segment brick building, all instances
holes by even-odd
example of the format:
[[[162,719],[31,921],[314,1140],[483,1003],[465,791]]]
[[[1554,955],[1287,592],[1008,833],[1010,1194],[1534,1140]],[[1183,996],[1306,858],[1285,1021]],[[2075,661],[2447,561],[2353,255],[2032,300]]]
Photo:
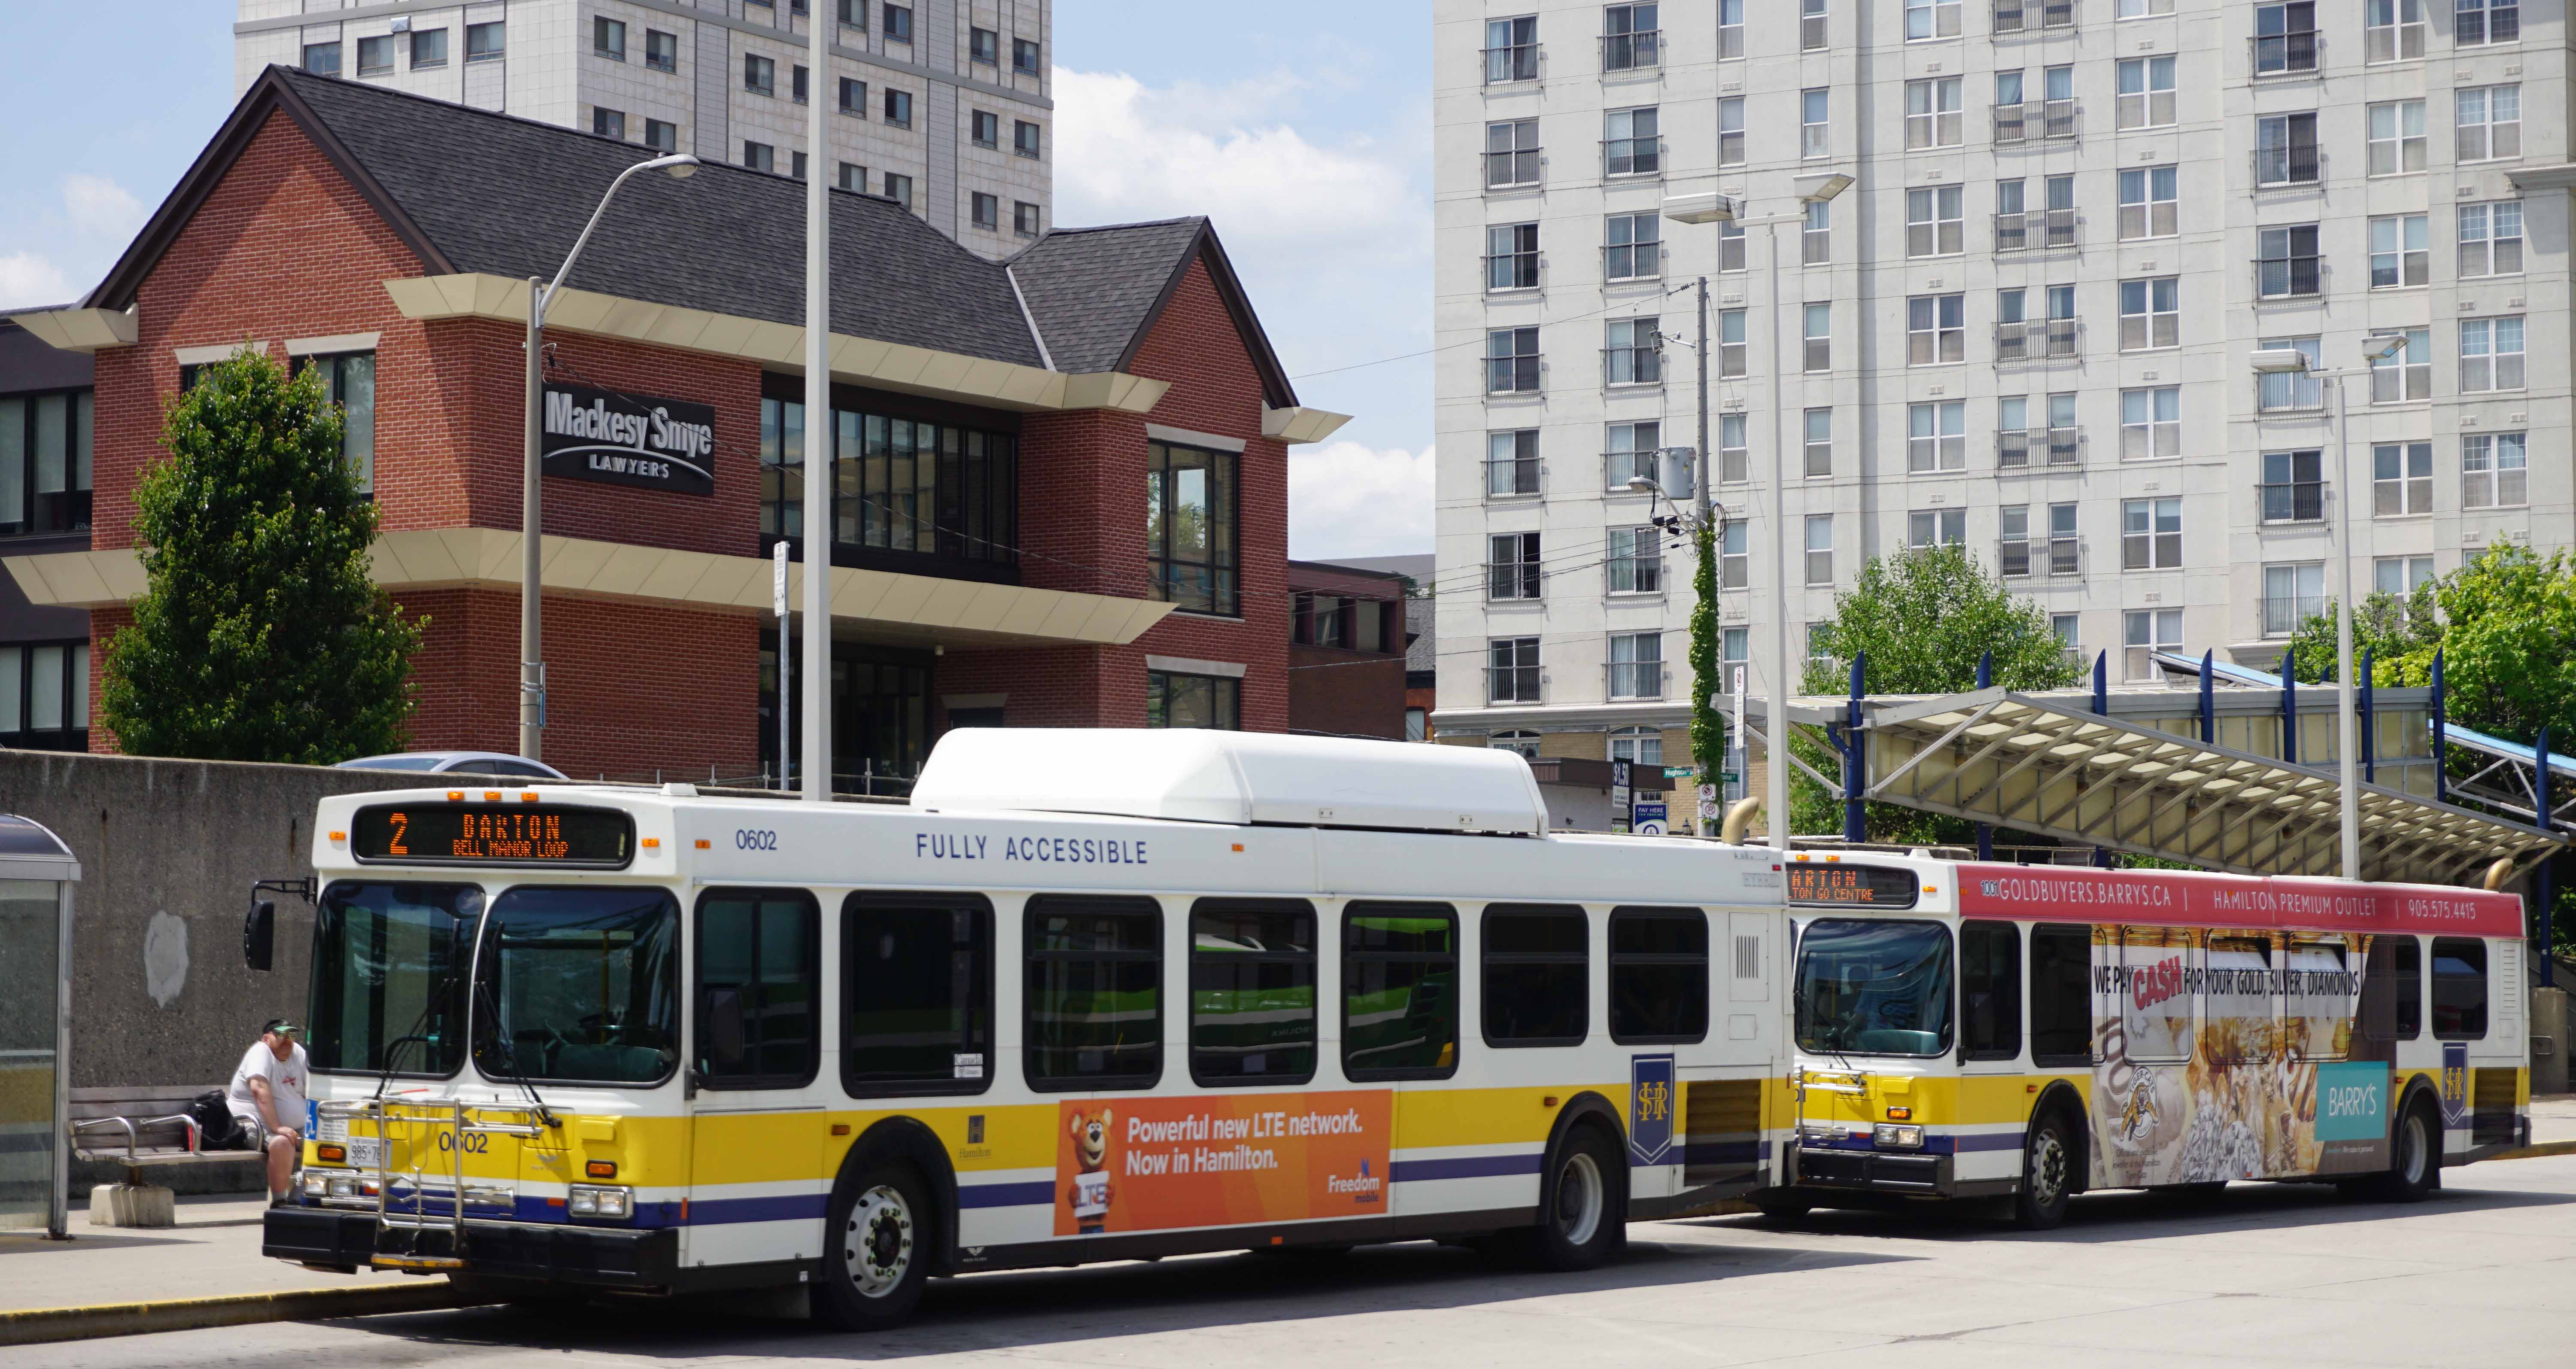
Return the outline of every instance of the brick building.
[[[834,193],[834,768],[845,784],[901,786],[939,731],[958,724],[1288,726],[1285,446],[1326,436],[1341,417],[1300,407],[1212,230],[1202,218],[1051,233],[1004,263],[979,259],[888,199]],[[548,125],[275,67],[265,73],[101,286],[76,306],[18,316],[30,333],[95,360],[94,510],[89,548],[6,559],[31,604],[86,609],[103,640],[144,585],[132,540],[132,493],[189,370],[246,346],[323,373],[350,409],[351,451],[383,512],[374,573],[408,612],[428,615],[413,745],[514,750],[526,279],[552,276],[611,179],[650,151]],[[790,178],[711,164],[683,182],[650,175],[627,183],[548,313],[544,578],[550,699],[544,758],[573,774],[761,774],[777,763],[769,554],[782,532],[802,541],[802,186]]]
[[[1406,740],[1406,652],[1409,635],[1405,575],[1340,563],[1289,561],[1286,569],[1293,598],[1289,660],[1289,727],[1293,732]]]

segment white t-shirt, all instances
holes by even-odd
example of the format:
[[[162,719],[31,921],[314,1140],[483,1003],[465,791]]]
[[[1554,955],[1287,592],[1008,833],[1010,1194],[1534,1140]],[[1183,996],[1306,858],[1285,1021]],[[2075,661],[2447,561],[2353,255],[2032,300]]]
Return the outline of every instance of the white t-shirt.
[[[267,1080],[277,1123],[302,1130],[306,1120],[305,1085],[308,1071],[307,1054],[301,1043],[292,1046],[289,1059],[280,1060],[263,1040],[252,1043],[233,1076],[227,1094],[228,1107],[236,1116],[246,1119],[253,1132],[264,1130],[265,1123],[249,1084],[254,1077]]]

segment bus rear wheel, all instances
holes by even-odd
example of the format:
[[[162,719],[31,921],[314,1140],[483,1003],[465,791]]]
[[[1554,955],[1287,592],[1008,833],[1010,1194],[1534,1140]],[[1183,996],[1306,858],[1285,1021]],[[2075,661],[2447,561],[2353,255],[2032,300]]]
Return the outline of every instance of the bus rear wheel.
[[[814,1310],[823,1321],[844,1331],[871,1331],[889,1328],[908,1318],[924,1292],[935,1243],[926,1186],[911,1166],[897,1163],[874,1166],[836,1198],[826,1235],[826,1274]]]
[[[1625,1168],[1615,1147],[1596,1125],[1580,1125],[1569,1130],[1554,1152],[1543,1174],[1540,1223],[1536,1229],[1534,1254],[1540,1267],[1559,1272],[1593,1269],[1611,1258],[1624,1243],[1626,1199],[1624,1189]]]
[[[2074,1156],[2071,1134],[2062,1111],[2052,1111],[2035,1123],[2026,1142],[2023,1173],[2015,1203],[2015,1223],[2024,1230],[2052,1230],[2063,1222],[2072,1188]]]
[[[2365,1181],[2366,1195],[2381,1201],[2407,1203],[2421,1201],[2440,1185],[2439,1131],[2430,1116],[2430,1110],[2420,1101],[2406,1110],[2392,1130],[2390,1169]]]

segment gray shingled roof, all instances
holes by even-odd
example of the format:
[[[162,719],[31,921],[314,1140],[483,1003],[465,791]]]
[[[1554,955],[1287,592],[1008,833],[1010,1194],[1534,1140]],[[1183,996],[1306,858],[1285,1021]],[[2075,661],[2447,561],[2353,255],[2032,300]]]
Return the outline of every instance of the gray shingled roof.
[[[1011,265],[1056,368],[1076,374],[1117,370],[1208,226],[1203,216],[1152,223],[1054,232],[1014,258]]]

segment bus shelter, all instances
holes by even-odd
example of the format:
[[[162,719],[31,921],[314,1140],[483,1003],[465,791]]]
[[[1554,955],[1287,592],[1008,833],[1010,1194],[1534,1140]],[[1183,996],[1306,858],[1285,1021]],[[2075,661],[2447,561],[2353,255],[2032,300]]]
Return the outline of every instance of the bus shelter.
[[[67,1126],[70,968],[74,887],[81,873],[68,847],[46,827],[21,817],[0,814],[0,1232],[41,1229],[58,1240],[66,1236],[70,1155]]]

